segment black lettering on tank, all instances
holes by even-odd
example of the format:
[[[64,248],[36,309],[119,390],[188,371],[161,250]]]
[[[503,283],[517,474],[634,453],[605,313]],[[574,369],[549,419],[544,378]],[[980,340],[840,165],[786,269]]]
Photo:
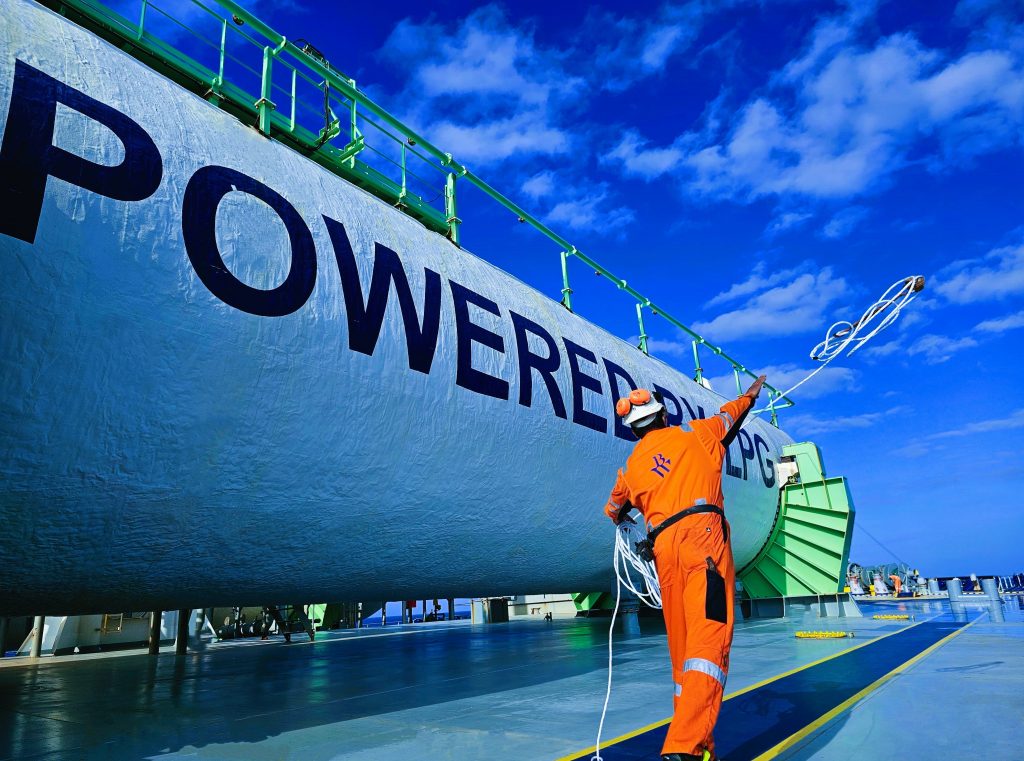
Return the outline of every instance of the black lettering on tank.
[[[764,485],[768,488],[775,486],[776,480],[776,474],[774,468],[774,462],[766,457],[771,452],[769,444],[759,434],[755,434],[753,438],[755,449],[757,452],[762,478]],[[762,447],[765,452],[762,453]]]
[[[456,383],[460,386],[481,394],[504,400],[509,399],[509,384],[506,380],[490,375],[472,366],[472,345],[476,342],[501,354],[505,352],[503,337],[473,322],[468,308],[471,304],[493,315],[500,317],[500,309],[495,302],[449,279],[454,304],[457,340],[457,360]]]
[[[563,337],[563,342],[566,348],[570,367],[570,371],[573,394],[573,422],[601,433],[607,433],[607,422],[605,418],[586,409],[584,403],[584,390],[589,390],[602,395],[602,386],[599,379],[584,372],[580,365],[581,358],[597,366],[597,358],[593,352]]]
[[[752,462],[755,458],[755,451],[752,439],[746,430],[741,429],[738,434],[737,439],[739,442],[742,461],[742,479],[748,480],[748,462]]]
[[[162,177],[162,158],[152,138],[138,123],[119,111],[50,76],[20,60],[16,60],[10,105],[0,155],[0,233],[31,243],[35,240],[48,177],[63,180],[83,189],[114,200],[137,201],[147,198],[155,192]],[[109,128],[124,146],[124,160],[116,166],[96,164],[53,145],[56,111],[58,102]]]
[[[404,327],[409,369],[425,374],[429,373],[434,359],[439,332],[442,288],[440,274],[428,268],[424,268],[423,315],[420,319],[406,272],[397,253],[391,249],[378,243],[374,243],[374,255],[368,295],[365,300],[359,276],[359,267],[345,227],[342,223],[323,216],[334,251],[341,280],[346,309],[350,349],[373,356],[379,337],[392,288],[397,296]]]
[[[679,426],[683,421],[682,405],[681,405],[678,397],[660,385],[654,384],[653,390],[661,394],[665,403],[668,419],[668,425],[673,426]]]
[[[538,324],[514,311],[510,311],[516,340],[519,369],[519,404],[526,407],[532,407],[533,371],[537,371],[544,383],[551,401],[554,414],[563,419],[567,418],[565,405],[554,375],[560,365],[560,352],[551,334]],[[533,335],[542,340],[547,348],[547,357],[531,352],[529,345],[529,335]]]
[[[305,304],[312,292],[316,281],[317,257],[312,235],[294,206],[272,188],[238,171],[220,166],[213,165],[199,168],[189,180],[185,190],[182,208],[182,231],[187,254],[199,278],[212,294],[234,308],[251,314],[269,317],[279,317],[293,313]],[[254,288],[242,282],[228,269],[219,251],[216,238],[216,215],[220,201],[231,191],[243,192],[262,201],[272,208],[285,225],[290,242],[291,258],[288,275],[279,286],[267,290]]]
[[[625,425],[616,413],[614,408],[618,399],[627,395],[630,390],[637,388],[637,384],[625,369],[610,360],[603,358],[610,389],[614,435],[618,438],[628,441],[636,441],[636,437],[629,426]],[[625,380],[627,388],[623,389],[619,387],[619,379]]]

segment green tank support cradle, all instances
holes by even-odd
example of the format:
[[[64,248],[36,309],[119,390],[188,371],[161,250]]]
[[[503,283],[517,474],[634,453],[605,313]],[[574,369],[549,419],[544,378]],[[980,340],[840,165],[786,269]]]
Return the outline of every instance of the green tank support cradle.
[[[577,615],[589,615],[592,611],[605,610],[613,610],[615,601],[614,595],[606,592],[593,592],[591,593],[572,593],[572,598],[577,610]]]
[[[784,467],[787,460],[795,465],[797,471],[781,489],[779,510],[770,537],[756,557],[737,573],[747,597],[753,599],[803,596],[832,595],[842,592],[852,536],[854,509],[846,479],[841,477],[827,478],[818,446],[808,442],[783,447]]]

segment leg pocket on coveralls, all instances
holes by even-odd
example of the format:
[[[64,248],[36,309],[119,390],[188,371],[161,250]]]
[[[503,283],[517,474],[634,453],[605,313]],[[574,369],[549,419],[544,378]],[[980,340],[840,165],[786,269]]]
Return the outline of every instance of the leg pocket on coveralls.
[[[711,568],[705,569],[706,577],[705,619],[711,620],[725,624],[727,620],[726,591],[724,578]]]

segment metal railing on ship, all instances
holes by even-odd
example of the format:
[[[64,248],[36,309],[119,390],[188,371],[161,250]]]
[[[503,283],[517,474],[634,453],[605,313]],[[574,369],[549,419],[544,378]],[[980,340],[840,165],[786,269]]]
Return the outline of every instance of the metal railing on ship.
[[[356,82],[333,67],[321,52],[303,40],[290,41],[232,0],[211,0],[224,14],[197,0],[177,3],[174,15],[152,0],[139,0],[138,21],[132,22],[98,0],[42,0],[47,5],[116,44],[156,70],[330,170],[388,202],[459,245],[461,220],[457,213],[457,181],[471,184],[561,247],[562,305],[572,312],[569,259],[578,259],[634,299],[641,352],[649,353],[644,311],[659,316],[691,338],[696,382],[704,381],[700,346],[732,366],[738,393],[743,391],[742,376],[757,377],[754,372],[684,324],[472,172],[469,168],[421,136],[358,89]],[[773,424],[777,424],[775,411],[795,404],[775,387],[766,383]]]

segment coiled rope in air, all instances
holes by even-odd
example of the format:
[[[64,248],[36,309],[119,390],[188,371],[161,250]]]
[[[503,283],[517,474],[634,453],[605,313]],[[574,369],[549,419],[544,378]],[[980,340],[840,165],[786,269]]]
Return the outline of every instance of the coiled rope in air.
[[[810,358],[822,364],[785,392],[772,398],[767,406],[751,412],[751,415],[757,415],[773,409],[775,399],[787,396],[819,373],[834,359],[842,355],[851,356],[872,338],[889,326],[899,317],[901,310],[911,303],[924,288],[925,280],[923,276],[911,276],[898,281],[888,288],[879,300],[873,303],[856,322],[838,321],[829,328],[824,339],[810,352]]]
[[[613,660],[612,636],[615,623],[620,606],[622,589],[627,589],[646,605],[655,609],[662,609],[660,587],[654,563],[643,560],[635,551],[636,543],[647,539],[647,532],[645,524],[632,522],[629,518],[619,524],[616,531],[613,558],[613,565],[616,575],[616,599],[609,628],[608,645],[608,670],[607,687],[595,744],[595,754],[591,757],[591,761],[603,761],[600,752],[601,736],[611,693]],[[634,579],[633,573],[638,574],[638,578]]]

